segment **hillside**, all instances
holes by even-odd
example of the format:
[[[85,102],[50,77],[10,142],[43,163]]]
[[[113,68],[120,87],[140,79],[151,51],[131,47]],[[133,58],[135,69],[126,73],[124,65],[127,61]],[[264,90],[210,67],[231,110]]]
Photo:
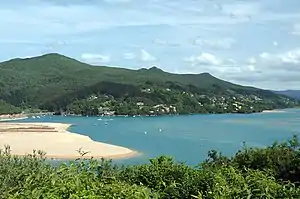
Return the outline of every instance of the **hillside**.
[[[255,108],[257,104],[257,111],[264,109],[268,109],[294,106],[296,102],[286,97],[268,91],[250,87],[246,87],[234,84],[218,79],[207,73],[197,74],[172,74],[155,67],[148,69],[132,70],[120,68],[101,66],[92,66],[59,54],[52,53],[36,57],[23,59],[15,59],[0,63],[0,98],[7,102],[16,106],[40,108],[55,111],[59,110],[87,114],[87,112],[94,114],[98,113],[99,108],[110,109],[121,104],[117,109],[125,109],[117,113],[128,114],[129,111],[133,114],[141,112],[146,113],[153,112],[152,108],[157,105],[174,106],[181,111],[174,111],[178,113],[184,112],[188,113],[209,112],[245,112],[232,107],[222,107],[224,103],[235,103],[235,98],[240,98],[239,103],[246,104],[248,112],[253,112],[249,108],[256,110]],[[253,103],[258,99],[264,103]],[[135,110],[132,112],[126,109],[133,109],[133,105]],[[144,104],[140,106],[136,106],[137,103]],[[106,103],[105,107],[102,103]],[[238,107],[241,105],[234,105]]]
[[[274,91],[275,93],[288,96],[289,97],[297,99],[300,99],[300,90],[285,90],[281,91]]]
[[[14,114],[21,113],[21,109],[5,102],[2,100],[0,100],[0,115],[5,114]]]

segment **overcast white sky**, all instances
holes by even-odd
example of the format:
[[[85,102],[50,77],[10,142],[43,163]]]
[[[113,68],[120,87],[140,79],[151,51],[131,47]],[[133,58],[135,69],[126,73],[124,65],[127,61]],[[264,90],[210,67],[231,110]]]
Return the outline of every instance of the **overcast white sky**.
[[[0,60],[7,60],[12,58],[34,56],[52,52],[60,53],[91,64],[100,65],[119,66],[134,69],[156,65],[166,71],[180,73],[197,73],[208,72],[220,78],[237,83],[272,89],[300,89],[300,0],[294,0],[161,0],[35,0],[11,0],[0,2],[0,27]]]

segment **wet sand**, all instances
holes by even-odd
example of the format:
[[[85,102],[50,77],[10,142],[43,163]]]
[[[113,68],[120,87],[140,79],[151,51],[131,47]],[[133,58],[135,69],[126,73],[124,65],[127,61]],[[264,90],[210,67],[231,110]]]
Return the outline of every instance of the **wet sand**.
[[[112,158],[112,159],[133,157],[138,155],[138,153],[134,151],[124,147],[93,141],[89,136],[85,136],[67,131],[71,124],[53,123],[14,123],[0,122],[0,148],[4,148],[5,145],[9,145],[11,149],[11,154],[23,156],[25,155],[32,154],[33,150],[41,150],[46,152],[46,158],[65,159],[74,159],[82,157],[77,150],[80,150],[88,153],[83,157],[88,158]]]
[[[266,110],[262,111],[262,113],[283,113],[286,111],[282,110]]]

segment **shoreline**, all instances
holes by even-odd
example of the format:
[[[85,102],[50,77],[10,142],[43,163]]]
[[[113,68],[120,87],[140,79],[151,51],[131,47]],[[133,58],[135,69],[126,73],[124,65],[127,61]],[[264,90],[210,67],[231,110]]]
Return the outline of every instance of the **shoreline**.
[[[14,121],[28,119],[28,117],[26,116],[22,117],[12,118],[5,118],[1,119],[0,117],[0,122],[3,122]]]
[[[199,115],[208,115],[212,114],[216,115],[229,114],[233,114],[246,115],[250,114],[269,113],[282,113],[286,112],[286,109],[300,109],[300,107],[291,107],[287,108],[284,108],[268,110],[262,110],[251,112],[234,112],[208,113],[185,113],[167,114],[146,114],[128,115],[87,115],[78,115],[72,114],[56,115],[59,116],[78,117],[126,117],[130,118],[141,117],[155,117],[172,116]]]
[[[41,116],[52,115],[52,113],[50,112],[43,112],[41,113],[30,113],[24,114],[26,113],[12,114],[3,114],[1,115],[0,113],[0,122],[12,121],[21,120],[27,119],[34,116]]]
[[[262,110],[263,111],[251,112],[233,112],[213,113],[189,113],[179,114],[181,113],[173,114],[168,114],[150,115],[146,114],[142,115],[81,115],[69,114],[59,115],[55,115],[53,116],[76,117],[124,117],[129,118],[142,117],[156,117],[171,116],[175,116],[194,115],[199,115],[197,114],[206,115],[215,114],[219,115],[226,114],[246,114],[244,115],[250,114],[269,113],[284,113],[286,108],[282,108],[282,109]],[[41,115],[39,114],[14,114],[10,115],[6,114],[7,115],[0,115],[0,122],[6,122],[13,121],[22,120],[26,119],[31,118],[32,115]],[[299,109],[300,109],[300,107],[293,107]],[[50,114],[46,114],[42,116],[49,115]]]
[[[264,110],[260,113],[284,113],[285,112],[284,109],[276,109],[272,110]]]
[[[28,115],[20,113],[21,114],[6,114],[0,115],[0,122],[12,121],[19,120],[27,119],[28,117]]]
[[[120,146],[108,144],[101,142],[94,141],[90,137],[68,131],[71,124],[55,123],[18,123],[0,122],[0,144],[2,149],[6,145],[10,146],[12,155],[23,156],[32,154],[33,150],[41,150],[46,153],[45,157],[48,159],[69,160],[80,158],[90,158],[99,159],[103,158],[116,159],[124,159],[138,156],[141,154],[136,151]],[[83,152],[89,152],[85,155],[81,156],[78,150],[80,150],[81,148]]]

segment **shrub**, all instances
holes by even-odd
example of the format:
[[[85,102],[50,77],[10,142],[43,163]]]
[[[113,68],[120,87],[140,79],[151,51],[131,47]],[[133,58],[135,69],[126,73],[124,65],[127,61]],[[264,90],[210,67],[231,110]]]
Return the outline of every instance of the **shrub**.
[[[153,199],[157,198],[170,199],[186,199],[193,198],[204,199],[277,198],[300,198],[299,177],[299,139],[295,137],[289,141],[280,144],[276,143],[264,149],[254,149],[245,147],[232,158],[225,157],[216,151],[211,151],[207,160],[198,167],[192,167],[182,163],[175,162],[173,158],[164,156],[153,159],[147,164],[128,166],[114,166],[111,161],[80,158],[71,162],[54,165],[46,161],[43,151],[33,151],[32,155],[21,157],[10,155],[10,149],[7,145],[4,150],[0,150],[0,198],[84,198],[104,198],[113,199],[117,198],[144,199]]]

